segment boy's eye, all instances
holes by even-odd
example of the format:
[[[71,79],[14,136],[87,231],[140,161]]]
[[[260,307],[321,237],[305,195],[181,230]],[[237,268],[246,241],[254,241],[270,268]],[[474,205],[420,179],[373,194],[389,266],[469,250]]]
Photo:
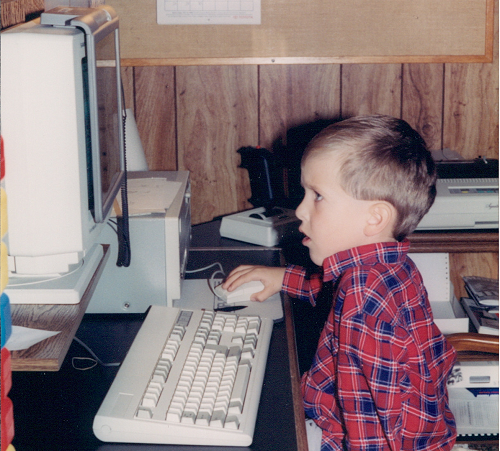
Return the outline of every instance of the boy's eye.
[[[315,193],[315,201],[319,201],[323,199],[323,196],[320,194],[316,192]]]

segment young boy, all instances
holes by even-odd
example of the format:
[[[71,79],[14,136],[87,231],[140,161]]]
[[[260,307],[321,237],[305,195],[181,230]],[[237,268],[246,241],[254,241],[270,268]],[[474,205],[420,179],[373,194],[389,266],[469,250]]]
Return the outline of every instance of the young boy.
[[[448,405],[446,382],[455,360],[455,352],[435,325],[420,273],[408,256],[409,244],[405,237],[412,232],[435,200],[435,166],[422,138],[405,121],[385,116],[368,116],[353,118],[331,125],[317,135],[308,146],[303,157],[301,182],[305,190],[304,198],[295,213],[302,222],[300,228],[305,237],[302,242],[309,250],[311,260],[320,267],[313,275],[302,267],[272,268],[253,266],[239,266],[229,276],[223,286],[230,291],[249,280],[261,280],[265,288],[253,298],[259,302],[280,291],[314,303],[323,283],[331,282],[334,289],[332,308],[321,334],[312,366],[303,376],[302,385],[305,413],[320,428],[321,450],[410,450],[451,450],[456,437],[455,422]]]

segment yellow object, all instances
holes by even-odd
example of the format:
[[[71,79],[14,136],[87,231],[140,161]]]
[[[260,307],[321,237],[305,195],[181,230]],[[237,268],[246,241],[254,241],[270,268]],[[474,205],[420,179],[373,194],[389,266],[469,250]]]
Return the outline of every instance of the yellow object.
[[[3,292],[8,282],[8,250],[6,244],[3,242],[1,242],[0,263],[0,292]]]
[[[7,232],[8,227],[7,216],[7,196],[6,192],[4,188],[0,188],[0,237],[3,238]]]
[[[11,444],[10,443],[6,450],[7,451],[15,451],[15,449],[13,445]]]

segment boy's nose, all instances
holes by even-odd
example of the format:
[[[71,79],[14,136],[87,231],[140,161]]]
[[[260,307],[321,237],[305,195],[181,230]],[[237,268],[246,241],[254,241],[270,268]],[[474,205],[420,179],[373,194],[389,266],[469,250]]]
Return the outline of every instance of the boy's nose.
[[[305,218],[305,213],[304,202],[302,201],[297,208],[295,212],[296,217],[303,222]]]

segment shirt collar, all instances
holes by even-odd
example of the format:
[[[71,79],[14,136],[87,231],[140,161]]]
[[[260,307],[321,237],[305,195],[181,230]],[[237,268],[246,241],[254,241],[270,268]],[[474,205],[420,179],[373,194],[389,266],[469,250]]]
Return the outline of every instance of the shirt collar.
[[[347,269],[351,267],[363,265],[373,265],[377,263],[397,263],[403,260],[406,256],[410,247],[410,242],[406,239],[401,242],[385,242],[365,245],[349,249],[335,254],[325,259],[323,263],[324,281],[334,281]]]

